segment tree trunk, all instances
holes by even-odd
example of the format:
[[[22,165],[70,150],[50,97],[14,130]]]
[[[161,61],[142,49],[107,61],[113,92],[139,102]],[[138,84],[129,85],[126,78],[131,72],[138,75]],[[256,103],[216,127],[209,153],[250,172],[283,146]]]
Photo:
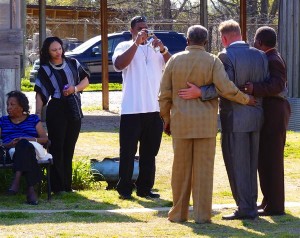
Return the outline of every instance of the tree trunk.
[[[274,0],[272,5],[271,8],[269,16],[271,17],[269,17],[270,19],[270,23],[273,23],[275,17],[277,12],[278,12],[279,6],[279,0]]]
[[[268,19],[268,12],[269,0],[261,0],[260,18],[260,22],[261,24],[265,24],[269,22]]]
[[[162,19],[167,20],[169,23],[170,21],[171,19],[172,21],[171,5],[171,1],[169,0],[162,0]],[[172,26],[173,25],[169,24],[165,26],[164,29],[168,30],[172,30]]]

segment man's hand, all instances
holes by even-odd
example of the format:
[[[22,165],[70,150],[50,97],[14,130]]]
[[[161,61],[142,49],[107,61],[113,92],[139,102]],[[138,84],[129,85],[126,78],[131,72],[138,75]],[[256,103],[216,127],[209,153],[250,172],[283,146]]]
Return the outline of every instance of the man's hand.
[[[199,88],[195,85],[188,82],[187,81],[187,86],[190,87],[186,89],[182,89],[178,91],[178,94],[180,98],[185,99],[193,99],[200,98],[202,96],[201,93],[201,89]]]
[[[251,82],[247,82],[246,84],[239,87],[240,90],[245,93],[251,95],[253,94],[253,83]]]
[[[160,39],[158,39],[155,35],[152,37],[153,39],[151,43],[154,49],[157,49],[155,48],[159,47],[159,50],[162,51],[164,50],[164,45]]]
[[[163,129],[165,133],[169,136],[171,135],[170,126],[170,124],[168,123],[164,123],[163,125]]]
[[[143,44],[145,41],[146,43],[146,41],[148,37],[148,33],[147,29],[141,29],[143,30],[139,31],[136,37],[135,42],[137,45]]]
[[[248,103],[246,104],[250,106],[255,106],[257,102],[255,98],[256,97],[254,97],[251,95],[249,95],[250,99]]]

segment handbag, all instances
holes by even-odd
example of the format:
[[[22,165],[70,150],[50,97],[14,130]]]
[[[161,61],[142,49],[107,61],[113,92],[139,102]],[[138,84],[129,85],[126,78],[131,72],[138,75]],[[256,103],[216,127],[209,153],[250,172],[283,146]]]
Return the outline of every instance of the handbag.
[[[67,102],[71,117],[74,119],[72,120],[79,120],[84,117],[83,116],[83,115],[81,107],[81,101],[79,96],[75,93],[66,97]]]

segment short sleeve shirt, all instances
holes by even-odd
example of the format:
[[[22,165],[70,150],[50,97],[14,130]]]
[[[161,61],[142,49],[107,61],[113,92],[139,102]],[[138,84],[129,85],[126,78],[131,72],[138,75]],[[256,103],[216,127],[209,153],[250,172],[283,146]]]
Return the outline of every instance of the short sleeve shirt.
[[[21,137],[34,137],[32,138],[38,137],[37,131],[36,128],[37,123],[41,120],[39,118],[37,115],[31,114],[33,115],[28,115],[28,117],[23,121],[17,124],[13,123],[8,116],[3,116],[0,118],[1,138],[3,143],[8,143],[12,141],[13,139]]]
[[[152,112],[159,112],[158,97],[160,84],[165,63],[162,55],[160,52],[156,52],[150,45],[139,45],[139,46],[130,64],[122,70],[123,84],[123,91],[121,109],[121,114],[132,114]],[[133,40],[129,41],[121,42],[115,49],[112,59],[114,65],[117,57],[125,52],[133,44]],[[121,70],[114,68],[118,71]]]

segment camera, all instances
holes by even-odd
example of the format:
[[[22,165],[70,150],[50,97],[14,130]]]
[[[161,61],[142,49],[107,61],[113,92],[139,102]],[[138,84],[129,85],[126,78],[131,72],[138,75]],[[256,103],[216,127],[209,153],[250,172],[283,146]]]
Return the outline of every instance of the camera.
[[[154,35],[154,31],[152,30],[147,30],[146,33],[147,31],[147,35],[148,39],[149,37],[153,37]]]

